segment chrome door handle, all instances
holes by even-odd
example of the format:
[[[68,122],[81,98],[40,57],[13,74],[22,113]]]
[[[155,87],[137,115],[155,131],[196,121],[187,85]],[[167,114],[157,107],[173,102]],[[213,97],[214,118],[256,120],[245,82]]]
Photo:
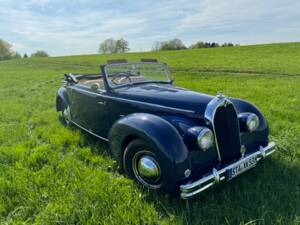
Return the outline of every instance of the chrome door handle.
[[[106,106],[104,105],[106,105],[106,101],[99,101],[98,104]]]

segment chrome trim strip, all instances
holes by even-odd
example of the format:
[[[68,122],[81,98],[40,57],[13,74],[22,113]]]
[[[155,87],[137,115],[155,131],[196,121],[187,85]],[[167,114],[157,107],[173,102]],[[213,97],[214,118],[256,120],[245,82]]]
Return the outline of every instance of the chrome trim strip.
[[[161,109],[170,111],[174,112],[174,111],[182,113],[186,113],[195,115],[196,113],[195,111],[191,110],[180,109],[172,107],[164,106],[156,104],[150,103],[134,100],[121,98],[112,96],[104,95],[102,96],[105,98],[107,98],[120,101],[126,103],[131,103],[138,104],[144,106],[160,108]]]
[[[98,91],[99,93],[96,92],[91,90],[86,90],[82,88],[78,88],[78,86],[86,87],[88,87],[80,84],[77,84],[77,86],[71,88],[74,90],[76,90],[80,92],[84,92],[90,95],[92,94],[93,95],[101,97],[105,97],[104,96],[103,94],[98,94],[101,93],[106,93],[106,92],[100,89]]]
[[[221,161],[221,157],[218,140],[217,139],[215,129],[214,119],[215,115],[216,112],[219,107],[223,107],[224,105],[231,104],[234,108],[235,111],[238,116],[237,111],[234,105],[228,98],[223,95],[218,95],[210,101],[207,106],[205,112],[204,116],[206,120],[210,123],[213,129],[214,136],[215,140],[218,157],[219,161]],[[240,142],[241,144],[241,139]],[[238,125],[239,127],[239,124]]]
[[[209,188],[226,179],[226,171],[233,168],[241,163],[242,163],[253,157],[256,157],[257,162],[258,162],[268,156],[275,152],[275,148],[276,146],[274,142],[270,142],[266,147],[262,147],[262,146],[255,152],[251,154],[247,155],[236,162],[233,163],[219,170],[218,170],[214,168],[213,169],[211,173],[198,180],[197,181],[181,185],[180,188],[181,194],[181,198],[186,199],[187,199],[199,193],[204,191]],[[248,168],[250,169],[254,167],[255,166]]]
[[[72,123],[83,130],[96,137],[107,142],[109,142],[109,139],[105,138],[94,133],[90,131],[78,124],[71,120],[69,121]]]

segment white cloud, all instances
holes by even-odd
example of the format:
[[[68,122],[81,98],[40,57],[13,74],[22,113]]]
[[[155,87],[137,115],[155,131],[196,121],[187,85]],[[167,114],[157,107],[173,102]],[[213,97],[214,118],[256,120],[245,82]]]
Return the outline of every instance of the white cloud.
[[[225,1],[221,0],[212,1],[208,0],[182,0],[150,1],[142,0],[138,2],[105,1],[90,0],[86,1],[80,0],[69,2],[54,0],[1,0],[0,5],[0,37],[13,43],[16,50],[23,52],[31,52],[37,49],[44,49],[53,55],[93,53],[97,51],[99,42],[109,37],[118,38],[123,37],[130,41],[132,50],[145,50],[150,49],[153,42],[159,40],[165,40],[177,37],[181,38],[188,44],[198,40],[223,42],[230,41],[241,43],[253,43],[262,42],[299,40],[300,12],[299,14],[300,2],[293,0],[263,0],[229,0]]]
[[[80,13],[75,15],[70,14],[65,16],[55,16],[55,17],[45,14],[45,16],[25,8],[21,11],[14,8],[7,9],[0,8],[0,17],[5,19],[0,20],[0,26],[9,28],[9,32],[10,34],[22,37],[21,41],[35,43],[36,49],[42,48],[47,49],[48,45],[57,46],[57,50],[50,48],[49,51],[54,53],[61,51],[71,53],[71,54],[91,52],[96,52],[98,44],[100,41],[110,37],[118,37],[139,33],[143,28],[144,19],[136,18],[133,16],[121,18],[110,16],[114,13],[109,10],[100,13],[95,11],[87,14]],[[14,47],[19,51],[23,51],[25,49],[19,47],[25,45],[21,42],[17,42]],[[71,48],[67,47],[71,43],[72,43]],[[94,47],[93,51],[89,48]],[[84,49],[86,45],[88,49]],[[94,41],[94,44],[89,43]]]
[[[253,23],[263,21],[271,18],[275,19],[275,18],[296,16],[300,17],[299,10],[300,6],[300,2],[296,1],[292,1],[278,0],[277,1],[267,0],[263,1],[259,0],[245,0],[241,1],[235,0],[226,0],[228,1],[219,0],[211,1],[207,0],[203,2],[195,5],[195,11],[181,20],[179,24],[181,29],[200,27],[216,26],[225,27],[238,25],[242,24],[246,22]]]

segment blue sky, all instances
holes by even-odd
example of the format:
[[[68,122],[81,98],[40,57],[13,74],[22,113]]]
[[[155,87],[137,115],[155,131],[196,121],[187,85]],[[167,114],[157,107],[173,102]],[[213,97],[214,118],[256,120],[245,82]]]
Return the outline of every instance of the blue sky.
[[[38,49],[44,49],[52,55],[67,55],[96,53],[100,42],[108,38],[124,38],[129,41],[132,51],[149,51],[155,41],[163,41],[178,37],[187,45],[197,41],[232,42],[242,44],[300,41],[300,0],[294,0],[170,0],[132,1],[84,0],[65,1],[59,0],[0,0],[0,38],[12,43],[14,49],[21,53],[31,53]]]

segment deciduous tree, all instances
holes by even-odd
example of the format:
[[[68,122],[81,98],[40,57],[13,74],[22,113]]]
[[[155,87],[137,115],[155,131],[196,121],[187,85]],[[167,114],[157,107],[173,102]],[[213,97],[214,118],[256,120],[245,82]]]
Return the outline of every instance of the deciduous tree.
[[[129,42],[122,38],[117,40],[113,39],[114,38],[110,38],[105,40],[101,43],[100,44],[98,52],[105,54],[108,53],[122,53],[127,52],[130,50],[128,46],[129,46]]]
[[[165,50],[177,50],[186,49],[186,47],[180,39],[175,38],[175,39],[170,40],[165,42],[155,42],[153,48],[154,51]]]
[[[31,54],[31,57],[49,57],[49,54],[43,50],[37,50],[35,53]]]
[[[118,40],[117,39],[116,44],[117,52],[122,53],[128,52],[130,50],[128,46],[129,46],[129,42],[125,40],[122,38]]]
[[[12,47],[13,46],[9,43],[1,39],[0,40],[0,60],[5,60],[13,58],[14,54],[15,54],[13,50],[11,49]]]
[[[103,54],[110,53],[116,53],[116,41],[114,39],[110,38],[105,40],[100,44],[99,51],[101,53],[105,53]]]

